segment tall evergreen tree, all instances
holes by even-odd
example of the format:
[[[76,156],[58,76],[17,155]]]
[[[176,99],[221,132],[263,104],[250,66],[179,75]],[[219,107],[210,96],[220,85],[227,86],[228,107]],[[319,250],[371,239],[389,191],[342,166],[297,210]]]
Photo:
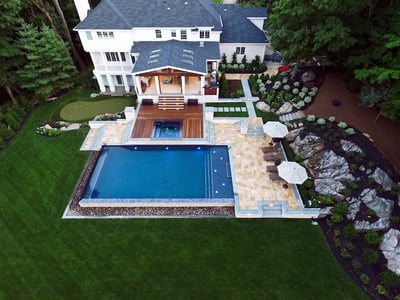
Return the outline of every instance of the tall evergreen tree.
[[[13,91],[16,83],[15,78],[13,75],[16,67],[22,63],[22,57],[18,47],[15,42],[15,30],[21,22],[21,20],[18,15],[21,8],[20,0],[11,0],[9,1],[1,1],[0,6],[0,81],[0,85],[5,88],[11,100],[16,101]]]
[[[18,43],[21,50],[26,57],[27,63],[17,72],[20,82],[20,86],[33,91],[35,95],[41,98],[50,96],[59,90],[71,87],[73,84],[68,80],[76,71],[66,45],[58,39],[56,34],[49,27],[44,26],[39,30],[31,25],[24,23],[19,33],[20,38]]]

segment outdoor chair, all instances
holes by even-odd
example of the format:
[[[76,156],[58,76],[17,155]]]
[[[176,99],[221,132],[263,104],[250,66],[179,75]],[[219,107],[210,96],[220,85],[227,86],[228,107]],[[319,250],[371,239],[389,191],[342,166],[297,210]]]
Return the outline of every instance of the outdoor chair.
[[[270,180],[276,181],[278,180],[282,180],[282,178],[277,174],[279,173],[270,173],[269,176]]]
[[[276,161],[281,159],[281,155],[275,154],[265,154],[264,156],[264,160],[267,161]]]
[[[267,172],[276,173],[278,172],[277,166],[273,165],[267,165],[266,168]]]
[[[279,145],[277,144],[273,146],[269,146],[263,147],[261,149],[263,153],[275,152],[279,150]]]

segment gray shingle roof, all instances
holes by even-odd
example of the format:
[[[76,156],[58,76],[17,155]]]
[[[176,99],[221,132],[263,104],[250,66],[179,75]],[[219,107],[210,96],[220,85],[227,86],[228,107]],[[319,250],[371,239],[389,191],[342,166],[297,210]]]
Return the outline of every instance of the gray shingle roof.
[[[220,43],[265,43],[267,39],[263,31],[262,31],[249,20],[248,17],[267,17],[267,10],[264,8],[241,8],[239,5],[226,4],[222,5],[213,5],[220,14],[223,21],[223,31],[220,38]]]
[[[91,29],[107,29],[111,30],[120,29],[131,29],[135,27],[190,27],[213,26],[215,30],[221,30],[220,19],[210,0],[114,0],[102,0],[96,7],[89,11],[87,18],[74,28],[80,30]]]
[[[205,42],[203,47],[200,47],[200,42],[189,42],[170,40],[171,41],[159,42],[135,42],[131,49],[131,53],[140,53],[140,54],[132,71],[132,73],[139,73],[150,70],[155,70],[170,67],[200,73],[207,73],[207,60],[220,60],[219,42]]]

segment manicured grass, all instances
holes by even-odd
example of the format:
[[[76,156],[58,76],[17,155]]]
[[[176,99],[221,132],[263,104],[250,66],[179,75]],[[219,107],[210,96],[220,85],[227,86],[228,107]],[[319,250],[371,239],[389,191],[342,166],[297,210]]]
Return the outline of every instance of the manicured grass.
[[[243,102],[213,102],[209,103],[205,103],[206,107],[246,107],[246,104]],[[248,113],[246,112],[214,112],[214,117],[248,117]]]
[[[0,155],[0,299],[316,299],[368,299],[340,268],[330,252],[320,229],[304,220],[278,220],[196,219],[145,219],[61,220],[62,214],[88,155],[88,152],[78,152],[87,130],[67,132],[58,137],[48,138],[35,134],[36,125],[46,122],[58,104],[54,103],[35,110],[18,135]]]
[[[259,110],[256,106],[255,107],[256,103],[254,103],[254,107],[256,112],[257,117],[261,117],[264,123],[268,121],[279,121],[279,116],[271,112],[266,112]]]
[[[53,119],[58,120],[62,120],[70,122],[81,122],[93,119],[96,115],[100,115],[108,113],[115,113],[123,111],[125,107],[133,105],[134,101],[133,97],[122,97],[100,96],[93,98],[90,97],[90,91],[84,90],[77,90],[60,97],[57,101],[59,104],[53,115]]]

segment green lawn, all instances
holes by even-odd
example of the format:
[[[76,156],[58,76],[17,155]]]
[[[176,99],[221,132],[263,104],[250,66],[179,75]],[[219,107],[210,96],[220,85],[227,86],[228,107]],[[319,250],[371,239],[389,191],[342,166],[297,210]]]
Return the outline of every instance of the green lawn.
[[[305,220],[280,220],[264,219],[248,220],[226,219],[144,219],[62,220],[61,217],[84,164],[88,156],[88,152],[78,152],[87,130],[67,132],[58,137],[48,138],[35,134],[35,128],[49,119],[58,104],[54,102],[38,109],[32,114],[18,135],[0,155],[0,299],[336,299],[367,299],[336,262],[328,248],[320,229]]]
[[[81,122],[93,119],[95,116],[110,113],[115,113],[123,111],[125,107],[133,105],[133,97],[98,96],[94,98],[90,98],[90,91],[82,90],[77,90],[77,91],[64,95],[57,100],[58,105],[53,115],[53,119],[59,119],[70,122]]]

